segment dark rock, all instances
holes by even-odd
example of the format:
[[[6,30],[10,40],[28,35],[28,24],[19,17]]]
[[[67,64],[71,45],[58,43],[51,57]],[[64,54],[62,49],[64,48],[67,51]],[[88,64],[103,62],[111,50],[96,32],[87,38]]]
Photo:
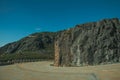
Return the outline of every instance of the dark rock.
[[[75,26],[75,28],[72,28],[61,33],[57,39],[56,38],[55,45],[55,66],[75,66],[92,65],[102,64],[113,63],[120,62],[120,23],[119,19],[115,18],[113,19],[105,19],[101,21],[97,22],[89,23],[78,25]]]

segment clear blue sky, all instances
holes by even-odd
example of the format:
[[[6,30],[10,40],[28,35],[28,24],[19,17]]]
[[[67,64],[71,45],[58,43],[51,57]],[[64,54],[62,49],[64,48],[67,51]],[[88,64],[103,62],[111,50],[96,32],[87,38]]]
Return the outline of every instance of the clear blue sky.
[[[12,42],[20,39],[30,34],[35,32],[52,31],[56,31],[66,29],[70,27],[73,27],[74,25],[83,23],[96,21],[100,20],[104,18],[111,18],[116,17],[120,18],[120,0],[0,0],[0,46],[2,46],[10,42]]]

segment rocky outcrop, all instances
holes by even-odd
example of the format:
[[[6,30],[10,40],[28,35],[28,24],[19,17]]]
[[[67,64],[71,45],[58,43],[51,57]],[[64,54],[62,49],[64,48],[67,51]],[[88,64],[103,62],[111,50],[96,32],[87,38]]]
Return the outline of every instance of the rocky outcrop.
[[[78,66],[91,65],[104,64],[120,62],[120,23],[119,19],[115,18],[111,19],[105,19],[101,21],[97,22],[89,23],[78,25],[75,26],[75,27],[65,31],[58,35],[55,42],[55,58],[54,65],[57,66]]]

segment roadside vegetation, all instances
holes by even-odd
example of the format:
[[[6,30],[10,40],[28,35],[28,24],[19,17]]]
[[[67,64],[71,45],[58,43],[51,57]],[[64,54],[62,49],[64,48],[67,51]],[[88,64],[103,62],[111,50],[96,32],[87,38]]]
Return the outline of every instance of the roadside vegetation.
[[[53,60],[54,55],[52,54],[43,54],[32,52],[27,51],[23,53],[7,54],[4,54],[0,55],[0,65],[5,65],[17,63],[28,62],[33,62],[47,60]]]

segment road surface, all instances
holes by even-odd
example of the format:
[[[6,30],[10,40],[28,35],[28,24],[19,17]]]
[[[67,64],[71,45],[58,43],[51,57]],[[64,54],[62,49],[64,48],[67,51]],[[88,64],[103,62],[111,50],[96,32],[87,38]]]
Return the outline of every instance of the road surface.
[[[120,63],[114,64],[103,65],[95,66],[76,67],[57,67],[51,66],[49,65],[53,63],[54,62],[48,61],[43,61],[39,62],[33,62],[17,64],[10,65],[4,66],[0,66],[0,80],[120,80]]]

